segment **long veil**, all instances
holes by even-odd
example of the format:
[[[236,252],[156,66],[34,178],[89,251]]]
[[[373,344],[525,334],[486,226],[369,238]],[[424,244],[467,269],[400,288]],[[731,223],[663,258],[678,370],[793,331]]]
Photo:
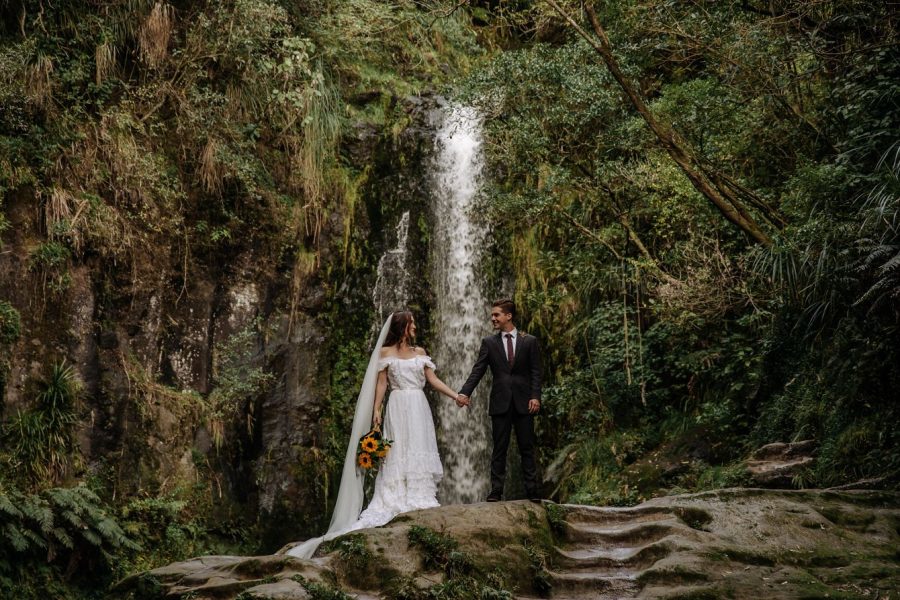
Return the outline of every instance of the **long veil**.
[[[358,518],[361,511],[364,498],[363,492],[364,474],[357,468],[356,461],[358,441],[371,427],[380,352],[387,335],[393,314],[387,316],[369,360],[358,397],[342,473],[337,499],[329,528],[325,535],[308,540],[288,550],[286,554],[301,558],[310,558],[322,542],[340,535],[348,530]]]

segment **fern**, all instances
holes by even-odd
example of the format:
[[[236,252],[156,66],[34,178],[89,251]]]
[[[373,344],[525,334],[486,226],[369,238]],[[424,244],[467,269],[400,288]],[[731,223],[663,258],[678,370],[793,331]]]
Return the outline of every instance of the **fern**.
[[[48,541],[43,537],[37,533],[29,529],[22,530],[22,535],[29,540],[34,547],[42,549],[48,549]]]
[[[883,276],[888,274],[900,268],[900,246],[891,246],[891,250],[896,254],[878,268],[877,273],[878,275]]]
[[[7,523],[4,527],[5,539],[17,552],[23,552],[29,548],[28,540],[24,535],[21,529],[12,523]]]
[[[90,529],[85,529],[80,532],[82,537],[89,542],[92,546],[101,547],[103,544],[103,539],[94,531]]]
[[[74,488],[53,488],[34,494],[24,494],[16,488],[0,488],[0,526],[3,530],[0,559],[19,556],[45,557],[41,560],[53,560],[60,550],[76,554],[89,549],[111,557],[108,551],[122,549],[139,550],[140,546],[133,541],[116,521],[106,511],[101,500],[93,491],[82,485]]]
[[[73,540],[71,536],[63,529],[59,527],[56,527],[50,530],[50,535],[55,539],[63,546],[68,549],[73,549],[75,545]]]
[[[49,505],[49,503],[38,496],[25,497],[22,506],[22,513],[30,519],[39,524],[42,532],[46,533],[53,525],[53,512]]]
[[[5,516],[16,518],[22,518],[24,515],[15,505],[8,495],[7,496],[4,490],[0,490],[0,512]]]

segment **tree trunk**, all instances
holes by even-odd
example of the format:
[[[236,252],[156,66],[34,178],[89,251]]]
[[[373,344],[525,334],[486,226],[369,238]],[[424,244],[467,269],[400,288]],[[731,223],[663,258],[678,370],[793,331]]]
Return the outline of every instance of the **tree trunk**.
[[[624,75],[612,53],[609,41],[594,11],[589,5],[586,8],[599,41],[589,34],[553,0],[547,0],[550,5],[573,26],[576,30],[600,55],[610,72],[625,92],[634,107],[642,117],[671,157],[679,166],[697,190],[707,198],[721,213],[727,219],[759,243],[769,246],[773,243],[771,239],[731,192],[723,193],[710,178],[706,176],[694,158],[689,146],[673,128],[658,121],[651,112],[640,94]]]

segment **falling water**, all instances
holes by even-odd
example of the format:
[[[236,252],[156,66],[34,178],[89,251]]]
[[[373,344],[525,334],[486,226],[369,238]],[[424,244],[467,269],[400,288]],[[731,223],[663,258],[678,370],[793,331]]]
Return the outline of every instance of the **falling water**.
[[[408,229],[410,217],[409,211],[405,211],[402,216],[396,228],[397,245],[384,253],[378,263],[376,281],[373,292],[373,301],[379,318],[386,318],[388,313],[403,307],[407,304],[408,294],[407,249]]]
[[[475,210],[475,200],[479,189],[482,165],[480,117],[469,107],[451,106],[444,110],[436,139],[436,153],[432,185],[435,226],[432,238],[432,278],[436,299],[433,321],[435,334],[433,353],[441,378],[455,390],[461,387],[477,356],[481,338],[489,329],[485,299],[482,294],[478,271],[487,228]],[[439,440],[445,473],[440,492],[442,504],[474,502],[484,498],[489,486],[487,391],[491,382],[485,378],[473,395],[471,409],[462,409],[442,398],[438,404]]]

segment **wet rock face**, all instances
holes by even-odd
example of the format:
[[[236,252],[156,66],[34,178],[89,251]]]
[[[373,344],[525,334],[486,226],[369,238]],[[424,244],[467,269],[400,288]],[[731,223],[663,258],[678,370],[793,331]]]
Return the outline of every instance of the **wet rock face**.
[[[301,570],[309,579],[329,582],[362,598],[388,598],[400,580],[409,582],[421,592],[448,581],[448,572],[429,566],[428,552],[410,541],[413,526],[424,527],[458,541],[458,553],[520,599],[607,600],[633,598],[820,598],[856,594],[862,597],[891,597],[900,591],[900,569],[895,560],[899,542],[900,494],[870,491],[775,491],[755,489],[735,489],[659,498],[628,509],[514,502],[449,506],[403,514],[387,525],[339,538],[309,562],[282,555],[267,557],[206,557],[133,576],[118,586],[117,592],[124,595],[144,576],[160,581],[161,593],[198,593],[197,597],[236,598],[238,589],[254,589],[254,598],[281,598]],[[259,588],[265,578],[270,588]]]

